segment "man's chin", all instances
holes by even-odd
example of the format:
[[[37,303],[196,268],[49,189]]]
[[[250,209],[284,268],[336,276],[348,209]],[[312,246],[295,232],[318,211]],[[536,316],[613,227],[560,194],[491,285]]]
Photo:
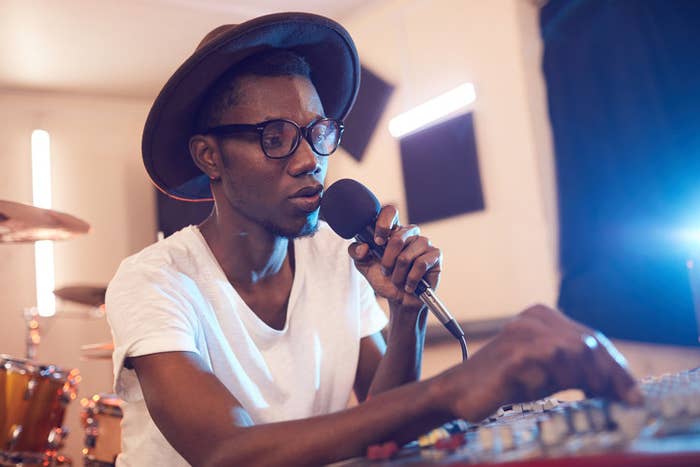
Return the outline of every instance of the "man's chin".
[[[277,225],[268,226],[269,230],[280,237],[291,239],[313,236],[318,230],[319,226],[318,216],[317,215],[312,218],[307,218],[307,222],[299,228],[293,228]]]
[[[300,231],[290,236],[287,236],[287,238],[292,239],[296,238],[309,237],[313,236],[318,230],[319,226],[318,218],[315,218],[313,222],[307,222]]]

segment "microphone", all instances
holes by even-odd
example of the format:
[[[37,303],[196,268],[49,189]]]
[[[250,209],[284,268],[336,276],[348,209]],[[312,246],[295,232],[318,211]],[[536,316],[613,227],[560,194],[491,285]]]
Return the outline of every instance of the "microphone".
[[[374,242],[374,225],[380,210],[380,204],[377,198],[367,187],[352,179],[341,179],[331,185],[323,194],[320,205],[320,215],[338,235],[346,239],[355,238],[358,242],[368,243],[371,253],[380,260],[385,251],[384,247]],[[421,279],[414,292],[450,333],[462,343],[463,358],[466,359],[466,343],[463,331],[425,279]]]

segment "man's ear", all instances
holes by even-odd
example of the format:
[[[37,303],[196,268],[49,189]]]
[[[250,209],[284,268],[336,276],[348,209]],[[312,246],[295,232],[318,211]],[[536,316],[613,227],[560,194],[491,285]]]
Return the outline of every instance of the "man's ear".
[[[218,156],[218,146],[215,139],[212,136],[197,134],[191,137],[189,141],[189,149],[191,157],[198,168],[208,176],[210,180],[219,180],[221,176],[221,162]]]

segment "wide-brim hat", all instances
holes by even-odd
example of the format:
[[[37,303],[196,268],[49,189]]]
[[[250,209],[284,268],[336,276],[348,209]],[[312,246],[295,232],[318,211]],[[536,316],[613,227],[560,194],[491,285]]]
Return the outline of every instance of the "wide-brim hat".
[[[147,172],[158,189],[174,198],[187,201],[207,201],[212,199],[209,178],[193,163],[188,146],[189,138],[194,134],[197,113],[208,90],[223,74],[247,57],[273,48],[290,50],[303,57],[310,66],[312,80],[328,117],[344,119],[354,103],[360,83],[360,63],[354,43],[348,32],[339,23],[324,17],[307,13],[277,13],[256,18],[238,25],[221,26],[208,34],[189,58],[180,66],[166,83],[154,102],[147,119],[142,137],[142,155]]]

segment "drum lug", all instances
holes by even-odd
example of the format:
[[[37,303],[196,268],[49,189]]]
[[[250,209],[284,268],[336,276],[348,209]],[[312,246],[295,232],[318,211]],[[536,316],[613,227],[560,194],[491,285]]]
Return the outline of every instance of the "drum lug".
[[[85,447],[90,449],[95,448],[97,438],[96,433],[92,432],[87,432],[85,437],[84,444],[85,442]]]
[[[33,395],[36,387],[38,383],[35,379],[31,379],[27,384],[27,387],[24,394],[24,400],[30,400]]]
[[[8,443],[7,450],[11,452],[14,451],[14,447],[22,433],[23,429],[23,426],[18,424],[12,424],[10,431],[10,439]]]
[[[53,450],[57,450],[63,447],[64,441],[69,435],[69,431],[67,427],[55,427],[51,429],[48,438],[48,442],[49,448]]]

